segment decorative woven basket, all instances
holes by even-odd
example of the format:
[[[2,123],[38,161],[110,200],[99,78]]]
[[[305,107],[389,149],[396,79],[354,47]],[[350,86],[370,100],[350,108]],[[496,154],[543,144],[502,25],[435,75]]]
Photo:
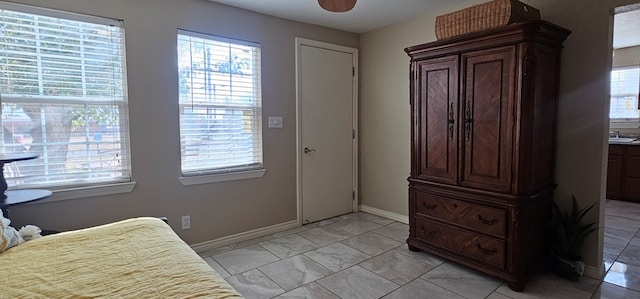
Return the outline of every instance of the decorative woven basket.
[[[496,0],[477,5],[447,14],[436,17],[435,29],[436,39],[443,39],[468,33],[480,31],[522,21],[539,20],[540,16],[539,10],[515,0]]]

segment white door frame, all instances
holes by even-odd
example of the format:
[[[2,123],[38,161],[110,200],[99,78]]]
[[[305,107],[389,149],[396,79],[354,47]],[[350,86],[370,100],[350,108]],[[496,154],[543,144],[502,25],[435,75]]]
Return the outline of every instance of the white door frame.
[[[354,199],[352,203],[352,208],[353,212],[359,211],[358,169],[358,87],[358,49],[308,39],[297,37],[295,38],[296,60],[296,164],[297,180],[296,184],[297,188],[297,220],[299,225],[302,225],[302,157],[301,153],[303,146],[301,143],[302,138],[301,125],[301,97],[299,88],[300,76],[300,47],[303,45],[337,51],[352,54],[353,59],[352,66],[354,67],[352,105],[352,129],[354,134],[352,150],[353,168],[352,186],[354,193]]]

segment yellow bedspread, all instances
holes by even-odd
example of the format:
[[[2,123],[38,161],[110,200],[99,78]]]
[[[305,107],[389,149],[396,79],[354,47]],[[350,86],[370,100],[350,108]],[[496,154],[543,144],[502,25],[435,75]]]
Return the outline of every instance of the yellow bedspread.
[[[106,225],[42,237],[14,247],[0,254],[0,298],[242,298],[239,294],[229,285],[163,222],[155,218],[136,218]]]

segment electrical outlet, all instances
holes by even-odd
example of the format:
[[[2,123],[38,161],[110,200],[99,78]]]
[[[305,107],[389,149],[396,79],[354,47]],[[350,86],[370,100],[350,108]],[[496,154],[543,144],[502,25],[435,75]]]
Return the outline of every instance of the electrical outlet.
[[[182,228],[183,230],[190,229],[190,215],[185,215],[187,216],[182,216],[181,221],[182,219]]]

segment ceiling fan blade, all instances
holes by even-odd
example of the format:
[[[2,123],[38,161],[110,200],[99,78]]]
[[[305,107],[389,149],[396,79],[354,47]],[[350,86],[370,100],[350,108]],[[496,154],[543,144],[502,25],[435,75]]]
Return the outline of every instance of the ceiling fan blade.
[[[318,0],[319,5],[324,9],[331,12],[346,12],[352,9],[355,5],[357,0]]]

